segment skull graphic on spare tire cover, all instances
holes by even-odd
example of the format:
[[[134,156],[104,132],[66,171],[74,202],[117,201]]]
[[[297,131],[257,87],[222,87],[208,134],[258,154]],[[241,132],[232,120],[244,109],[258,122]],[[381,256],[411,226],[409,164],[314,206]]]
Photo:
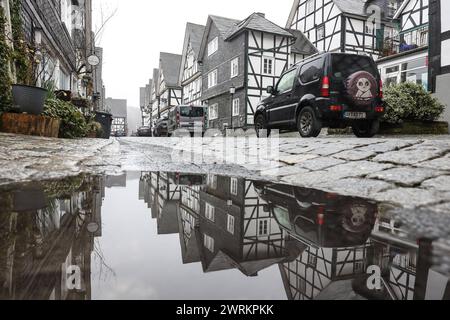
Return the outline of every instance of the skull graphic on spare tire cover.
[[[349,97],[356,105],[363,106],[367,106],[371,104],[373,99],[377,96],[378,92],[378,87],[377,82],[374,76],[368,72],[364,71],[359,71],[349,76],[346,82],[347,93]]]

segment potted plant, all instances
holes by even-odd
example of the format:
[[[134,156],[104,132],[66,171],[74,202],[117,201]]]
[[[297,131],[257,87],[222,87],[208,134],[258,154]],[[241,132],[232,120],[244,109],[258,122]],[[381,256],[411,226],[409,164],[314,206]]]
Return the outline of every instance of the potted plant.
[[[12,34],[14,49],[12,56],[13,64],[15,68],[16,78],[16,83],[12,85],[12,97],[13,107],[20,112],[34,115],[38,115],[42,113],[47,94],[47,90],[37,86],[38,80],[43,80],[42,77],[45,73],[46,67],[49,61],[44,52],[39,48],[42,37],[40,29],[36,28],[34,30],[35,43],[32,45],[25,43],[23,31],[21,13],[22,0],[13,0],[11,3],[11,20]]]

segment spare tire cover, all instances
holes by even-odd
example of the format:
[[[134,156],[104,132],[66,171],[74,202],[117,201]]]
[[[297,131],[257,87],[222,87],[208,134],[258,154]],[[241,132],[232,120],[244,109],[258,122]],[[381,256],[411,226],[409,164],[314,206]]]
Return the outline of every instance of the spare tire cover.
[[[363,106],[367,106],[371,104],[373,100],[378,94],[378,85],[376,80],[374,76],[368,72],[364,71],[359,71],[349,76],[346,82],[346,87],[348,96],[356,105]]]

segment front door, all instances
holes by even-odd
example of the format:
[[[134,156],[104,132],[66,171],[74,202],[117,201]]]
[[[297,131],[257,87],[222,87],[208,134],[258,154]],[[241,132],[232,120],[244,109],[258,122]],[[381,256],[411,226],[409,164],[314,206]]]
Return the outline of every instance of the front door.
[[[294,91],[293,89],[295,81],[297,77],[297,69],[293,69],[284,74],[280,79],[275,89],[275,93],[273,97],[273,102],[269,110],[270,114],[269,116],[271,124],[283,124],[288,122],[292,120],[292,113],[298,103],[297,99],[294,95]]]

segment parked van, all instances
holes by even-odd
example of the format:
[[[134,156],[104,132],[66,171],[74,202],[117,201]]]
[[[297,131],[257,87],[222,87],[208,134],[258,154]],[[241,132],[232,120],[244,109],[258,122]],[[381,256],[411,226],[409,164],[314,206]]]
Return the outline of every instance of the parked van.
[[[190,133],[193,136],[196,131],[202,132],[202,135],[206,130],[206,112],[207,108],[203,106],[193,106],[181,105],[172,108],[169,112],[168,119],[168,133],[171,137],[177,129],[178,130]]]
[[[372,137],[379,131],[380,119],[384,114],[385,110],[383,99],[382,83],[376,64],[370,56],[342,53],[322,53],[310,57],[298,63],[283,74],[275,87],[269,86],[266,91],[271,95],[259,104],[255,114],[255,126],[258,136],[270,134],[270,129],[290,130],[298,130],[302,137],[317,137],[323,127],[336,128],[343,128],[351,126],[355,135],[359,137]]]

